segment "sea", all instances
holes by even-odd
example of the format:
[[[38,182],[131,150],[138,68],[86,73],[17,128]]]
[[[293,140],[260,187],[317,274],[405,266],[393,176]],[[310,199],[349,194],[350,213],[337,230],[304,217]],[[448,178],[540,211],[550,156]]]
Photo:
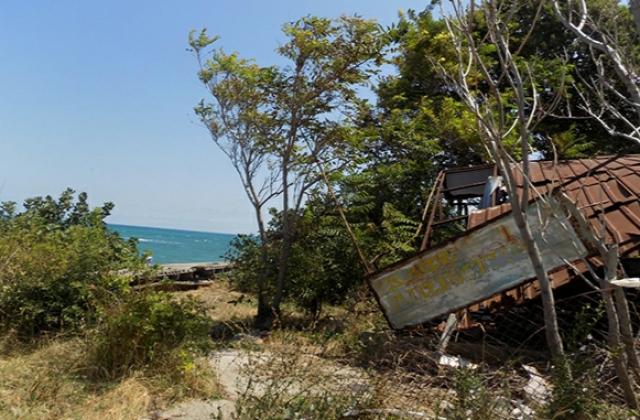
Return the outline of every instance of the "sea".
[[[228,234],[194,231],[149,227],[112,224],[108,224],[109,228],[117,232],[124,238],[137,238],[139,252],[151,251],[153,263],[163,264],[172,263],[205,262],[219,262],[224,261],[224,257],[235,235]]]

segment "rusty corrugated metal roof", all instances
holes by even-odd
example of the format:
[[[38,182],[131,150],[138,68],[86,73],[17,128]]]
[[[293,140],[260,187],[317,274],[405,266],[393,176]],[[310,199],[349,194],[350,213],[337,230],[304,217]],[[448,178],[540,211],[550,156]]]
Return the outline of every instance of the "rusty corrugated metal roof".
[[[640,236],[640,155],[626,155],[616,157],[609,156],[597,158],[561,161],[556,165],[549,161],[530,162],[530,179],[536,191],[540,194],[546,194],[553,190],[559,190],[565,193],[575,202],[591,223],[595,232],[601,232],[603,220],[607,243],[617,243],[621,245],[639,242]],[[468,229],[487,223],[511,210],[509,203],[473,212],[468,216]],[[519,191],[522,187],[523,178],[521,173],[516,170],[515,175]]]
[[[637,252],[640,246],[640,154],[619,156],[605,156],[592,159],[584,159],[560,161],[555,166],[553,161],[530,162],[530,179],[535,190],[531,195],[548,193],[555,190],[562,191],[573,200],[590,222],[595,232],[606,239],[607,243],[618,243],[622,255]],[[496,303],[507,297],[520,301],[533,298],[539,294],[539,286],[536,280],[491,298],[469,309],[474,310]],[[509,203],[473,212],[468,216],[468,229],[487,224],[496,218],[511,211]],[[564,267],[549,274],[554,288],[567,283],[576,276],[572,268]],[[516,169],[515,173],[519,192],[522,188],[523,178],[521,173]],[[602,265],[597,257],[591,257],[590,262],[597,266]],[[582,262],[576,265],[579,270],[587,271],[586,265]]]

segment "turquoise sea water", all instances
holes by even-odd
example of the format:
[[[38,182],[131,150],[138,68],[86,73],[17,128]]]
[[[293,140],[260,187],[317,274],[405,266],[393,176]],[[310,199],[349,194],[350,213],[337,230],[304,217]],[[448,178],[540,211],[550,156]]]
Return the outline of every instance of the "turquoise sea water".
[[[229,243],[236,235],[160,228],[109,224],[109,228],[117,232],[126,239],[133,237],[139,240],[138,247],[142,253],[146,250],[151,251],[154,263],[205,262],[216,262],[224,260],[224,255],[229,247]]]

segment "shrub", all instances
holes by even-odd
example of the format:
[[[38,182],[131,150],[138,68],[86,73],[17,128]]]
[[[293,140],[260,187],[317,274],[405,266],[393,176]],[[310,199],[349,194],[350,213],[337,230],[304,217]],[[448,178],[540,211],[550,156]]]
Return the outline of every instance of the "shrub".
[[[210,341],[208,336],[209,320],[204,314],[204,310],[195,300],[174,301],[167,293],[149,292],[140,293],[136,292],[127,295],[118,302],[112,304],[102,310],[100,320],[95,328],[88,334],[89,352],[89,363],[93,370],[92,375],[97,378],[113,379],[123,377],[135,370],[151,370],[162,371],[164,365],[185,373],[193,369],[195,355],[208,348]]]
[[[231,280],[235,288],[243,292],[258,293],[257,283],[257,279],[260,275],[260,270],[264,269],[261,265],[259,239],[252,235],[240,234],[232,239],[227,253],[224,257],[234,264],[234,269],[229,274]],[[275,260],[273,260],[273,255],[269,255],[272,259],[271,264],[275,265]],[[269,282],[273,283],[274,279],[272,277]],[[274,251],[270,248],[270,254]]]
[[[103,220],[112,208],[111,203],[90,211],[86,203],[86,194],[80,194],[77,202],[73,203],[73,190],[66,190],[57,201],[50,197],[29,199],[24,204],[26,211],[16,214],[14,203],[4,203],[0,208],[0,332],[13,330],[21,337],[31,337],[46,333],[77,329],[95,321],[96,310],[100,301],[106,297],[120,294],[128,287],[127,281],[116,274],[117,270],[125,268],[134,269],[143,265],[134,243],[125,241],[116,234],[108,230]]]
[[[294,239],[289,260],[287,279],[284,292],[285,299],[316,317],[324,304],[337,304],[343,302],[351,288],[363,282],[363,273],[352,245],[338,217],[315,214],[309,209],[301,214],[291,216],[295,223]],[[275,287],[281,248],[281,213],[273,212],[268,231],[267,261],[268,267],[262,267],[261,250],[257,239],[251,236],[241,235],[232,241],[227,257],[235,266],[229,277],[236,288],[245,292],[257,292],[257,280],[263,273],[267,272],[266,295],[272,295]]]

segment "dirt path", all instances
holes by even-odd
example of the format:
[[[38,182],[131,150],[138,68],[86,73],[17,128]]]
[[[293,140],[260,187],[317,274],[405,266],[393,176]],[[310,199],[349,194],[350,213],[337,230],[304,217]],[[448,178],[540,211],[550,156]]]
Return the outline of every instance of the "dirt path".
[[[168,410],[156,414],[151,418],[165,420],[174,419],[209,420],[213,418],[229,419],[234,416],[236,401],[247,395],[258,398],[268,391],[282,392],[291,395],[313,392],[319,393],[334,387],[339,388],[345,387],[348,392],[366,392],[369,386],[367,374],[362,370],[341,366],[312,355],[285,355],[266,352],[251,352],[246,350],[228,349],[210,354],[209,361],[217,374],[218,381],[224,391],[225,398],[213,400],[193,400],[184,402]]]

